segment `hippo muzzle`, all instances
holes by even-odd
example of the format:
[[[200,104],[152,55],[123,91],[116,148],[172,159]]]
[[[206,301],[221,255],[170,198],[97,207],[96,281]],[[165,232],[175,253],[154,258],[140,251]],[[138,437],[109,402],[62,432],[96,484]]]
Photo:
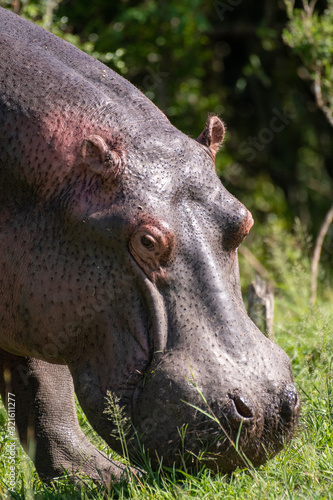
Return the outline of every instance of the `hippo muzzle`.
[[[292,436],[296,425],[300,406],[296,390],[290,379],[287,359],[283,352],[278,353],[273,346],[271,355],[279,355],[285,370],[284,376],[280,366],[280,377],[285,377],[275,381],[268,374],[261,384],[258,384],[259,375],[253,371],[251,379],[246,371],[248,363],[243,363],[237,368],[227,357],[211,351],[211,367],[207,367],[200,355],[194,357],[185,357],[183,351],[167,354],[153,367],[141,391],[135,395],[132,410],[132,420],[138,436],[154,461],[159,457],[165,465],[171,466],[175,463],[179,466],[185,461],[189,464],[197,462],[201,458],[203,463],[215,471],[232,472],[237,466],[244,467],[261,465],[278,452]],[[205,355],[209,355],[210,351],[208,343],[204,349]],[[135,454],[135,440],[133,447],[129,444],[131,452]],[[187,377],[179,374],[189,373]],[[243,383],[246,374],[247,383]],[[235,369],[239,371],[235,377]]]

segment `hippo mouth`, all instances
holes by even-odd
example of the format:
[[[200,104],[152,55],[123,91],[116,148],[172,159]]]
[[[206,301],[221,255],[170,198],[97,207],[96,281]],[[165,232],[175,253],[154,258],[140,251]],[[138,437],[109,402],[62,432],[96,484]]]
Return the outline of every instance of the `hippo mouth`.
[[[136,441],[139,436],[140,445],[150,452],[151,464],[158,468],[162,462],[167,467],[180,467],[184,466],[197,468],[204,466],[215,472],[231,473],[238,467],[243,468],[258,467],[277,454],[291,440],[298,422],[300,403],[295,387],[290,383],[279,396],[272,397],[265,410],[258,410],[235,391],[226,396],[224,402],[214,402],[202,408],[198,406],[183,402],[162,406],[142,416],[142,409],[147,405],[141,399],[141,395],[137,394],[135,401],[133,423],[136,434],[129,442],[129,452],[135,459],[139,459]],[[177,419],[180,414],[187,414],[188,418]],[[192,414],[186,410],[185,405],[192,410]]]
[[[209,418],[204,420],[194,427],[189,437],[187,450],[188,454],[188,461],[194,463],[200,456],[200,461],[213,471],[220,471],[228,474],[238,468],[258,467],[277,454],[291,439],[298,421],[298,415],[300,408],[299,399],[294,384],[289,384],[283,394],[274,398],[267,406],[266,412],[257,410],[234,391],[222,409],[218,403],[213,403],[210,407],[211,416],[213,419],[209,427]],[[268,408],[279,408],[277,413],[271,412]],[[195,436],[200,438],[200,444],[195,442]],[[220,415],[219,419],[215,415]]]

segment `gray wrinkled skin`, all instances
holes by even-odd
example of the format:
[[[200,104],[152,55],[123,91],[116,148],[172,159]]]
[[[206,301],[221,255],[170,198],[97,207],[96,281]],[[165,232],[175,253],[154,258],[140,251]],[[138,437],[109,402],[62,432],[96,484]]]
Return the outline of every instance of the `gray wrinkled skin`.
[[[107,390],[117,396],[151,457],[163,457],[163,464],[181,466],[180,453],[185,450],[189,465],[204,451],[207,465],[215,471],[229,472],[245,463],[232,446],[241,425],[239,445],[252,464],[259,465],[278,452],[293,436],[300,408],[287,355],[257,329],[246,314],[240,291],[237,249],[252,225],[252,217],[242,204],[224,189],[216,174],[213,161],[225,133],[221,120],[211,116],[197,142],[175,129],[160,111],[128,82],[97,61],[63,41],[7,11],[0,9],[0,296],[0,359],[2,396],[6,402],[6,391],[16,394],[19,435],[25,447],[31,438],[36,441],[35,464],[45,481],[62,474],[64,468],[73,474],[84,473],[106,482],[120,479],[124,468],[96,450],[80,430],[75,413],[74,390],[92,426],[116,450],[121,452],[120,442],[111,435],[116,428],[104,412]],[[138,450],[137,438],[129,439],[129,451],[134,458]],[[213,413],[220,423],[216,423],[197,408]]]

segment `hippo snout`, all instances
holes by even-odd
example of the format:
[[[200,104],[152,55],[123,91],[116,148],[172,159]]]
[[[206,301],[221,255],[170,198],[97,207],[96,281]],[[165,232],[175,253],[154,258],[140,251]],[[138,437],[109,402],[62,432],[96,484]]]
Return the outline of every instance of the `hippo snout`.
[[[136,395],[132,413],[132,421],[141,442],[150,453],[150,458],[163,457],[163,464],[180,466],[186,460],[190,465],[201,456],[206,466],[216,471],[230,472],[238,466],[243,467],[250,463],[255,466],[261,465],[283,448],[284,443],[290,440],[297,424],[300,407],[299,398],[295,387],[290,380],[287,366],[283,380],[270,381],[262,380],[256,387],[252,384],[244,381],[243,386],[228,388],[225,375],[221,371],[221,366],[215,366],[216,378],[210,382],[210,387],[205,386],[204,377],[200,376],[200,368],[192,370],[188,359],[182,363],[171,354],[152,368],[149,376],[145,381],[140,393]],[[135,441],[132,439],[130,451],[135,454]],[[244,463],[244,455],[248,463]],[[239,375],[241,381],[241,369]]]

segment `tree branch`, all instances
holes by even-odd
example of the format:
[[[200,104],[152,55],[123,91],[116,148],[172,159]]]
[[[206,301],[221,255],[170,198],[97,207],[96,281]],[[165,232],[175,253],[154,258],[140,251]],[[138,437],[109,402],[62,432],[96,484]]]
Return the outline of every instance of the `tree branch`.
[[[272,281],[271,277],[269,273],[265,267],[261,264],[255,256],[246,246],[243,245],[238,248],[238,252],[243,255],[243,256],[258,273],[260,276],[271,283]]]
[[[325,103],[323,99],[322,92],[321,81],[321,77],[320,70],[316,70],[313,89],[314,89],[314,93],[317,105],[322,110],[325,115],[331,126],[333,126],[333,118],[332,109],[328,106]]]
[[[317,289],[318,271],[321,253],[324,240],[330,226],[333,221],[333,203],[326,216],[318,235],[316,242],[313,256],[311,266],[311,303],[315,305],[317,294]]]

